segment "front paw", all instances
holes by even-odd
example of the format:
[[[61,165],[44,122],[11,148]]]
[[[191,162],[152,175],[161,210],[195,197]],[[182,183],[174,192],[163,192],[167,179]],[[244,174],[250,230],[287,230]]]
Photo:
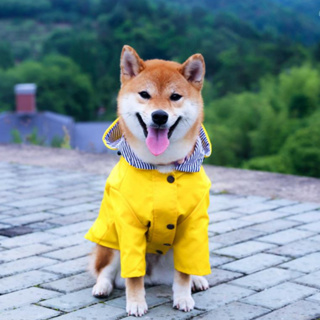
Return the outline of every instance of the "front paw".
[[[126,310],[129,316],[131,315],[133,316],[140,317],[147,313],[148,309],[147,303],[146,303],[145,299],[139,301],[135,300],[132,300],[128,299],[127,301]]]
[[[187,296],[182,296],[174,297],[173,306],[175,308],[182,311],[187,312],[193,310],[195,303],[191,295],[185,295]]]
[[[193,292],[202,291],[209,289],[209,284],[206,278],[205,278],[201,276],[194,276],[193,274],[192,279],[192,290]]]
[[[94,286],[92,290],[92,294],[94,297],[101,298],[106,297],[110,295],[113,289],[113,285],[108,281],[98,281]]]

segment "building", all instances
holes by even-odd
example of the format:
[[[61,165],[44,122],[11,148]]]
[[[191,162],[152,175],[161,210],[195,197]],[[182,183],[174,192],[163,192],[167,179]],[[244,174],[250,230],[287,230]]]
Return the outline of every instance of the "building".
[[[109,122],[75,122],[72,117],[51,112],[46,111],[42,112],[37,112],[36,105],[36,84],[17,84],[15,87],[16,107],[15,112],[5,112],[0,114],[0,144],[5,144],[22,141],[24,143],[34,143],[49,146],[53,146],[65,141],[73,148],[83,151],[96,153],[111,152],[104,145],[102,141],[102,136],[104,132],[110,124]]]

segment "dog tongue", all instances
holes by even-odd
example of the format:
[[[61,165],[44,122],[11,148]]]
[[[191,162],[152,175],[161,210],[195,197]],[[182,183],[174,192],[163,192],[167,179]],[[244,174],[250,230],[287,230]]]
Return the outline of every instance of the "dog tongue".
[[[148,148],[153,155],[157,156],[161,154],[166,150],[169,145],[168,133],[168,129],[158,129],[150,127],[148,127],[148,134],[146,139],[146,143]]]

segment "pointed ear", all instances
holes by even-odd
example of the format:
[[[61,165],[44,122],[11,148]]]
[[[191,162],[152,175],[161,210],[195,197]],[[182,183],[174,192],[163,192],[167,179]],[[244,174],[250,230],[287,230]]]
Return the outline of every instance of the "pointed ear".
[[[190,57],[183,63],[180,71],[185,78],[196,88],[199,90],[201,90],[203,83],[205,72],[205,64],[203,56],[200,54],[195,54]]]
[[[121,69],[121,83],[123,84],[127,81],[136,76],[145,68],[144,62],[143,61],[132,47],[125,45],[122,50],[121,57],[120,67]]]

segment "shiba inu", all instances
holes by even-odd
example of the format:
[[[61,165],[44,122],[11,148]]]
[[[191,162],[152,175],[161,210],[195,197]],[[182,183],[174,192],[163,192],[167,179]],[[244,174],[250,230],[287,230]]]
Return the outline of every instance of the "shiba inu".
[[[173,307],[187,312],[194,308],[194,301],[191,295],[192,290],[208,290],[208,281],[202,276],[211,273],[209,259],[208,236],[207,228],[209,220],[207,210],[209,203],[209,192],[211,184],[202,167],[202,162],[211,152],[211,144],[202,123],[203,119],[203,102],[201,94],[205,71],[205,63],[201,54],[194,54],[182,64],[170,61],[156,60],[143,61],[132,47],[124,46],[121,56],[121,87],[118,97],[118,119],[108,128],[103,137],[106,146],[119,151],[122,156],[107,180],[98,218],[85,236],[97,244],[92,256],[91,269],[98,279],[91,293],[97,297],[108,296],[114,287],[126,287],[126,309],[129,315],[141,316],[147,312],[144,284],[173,284]]]

